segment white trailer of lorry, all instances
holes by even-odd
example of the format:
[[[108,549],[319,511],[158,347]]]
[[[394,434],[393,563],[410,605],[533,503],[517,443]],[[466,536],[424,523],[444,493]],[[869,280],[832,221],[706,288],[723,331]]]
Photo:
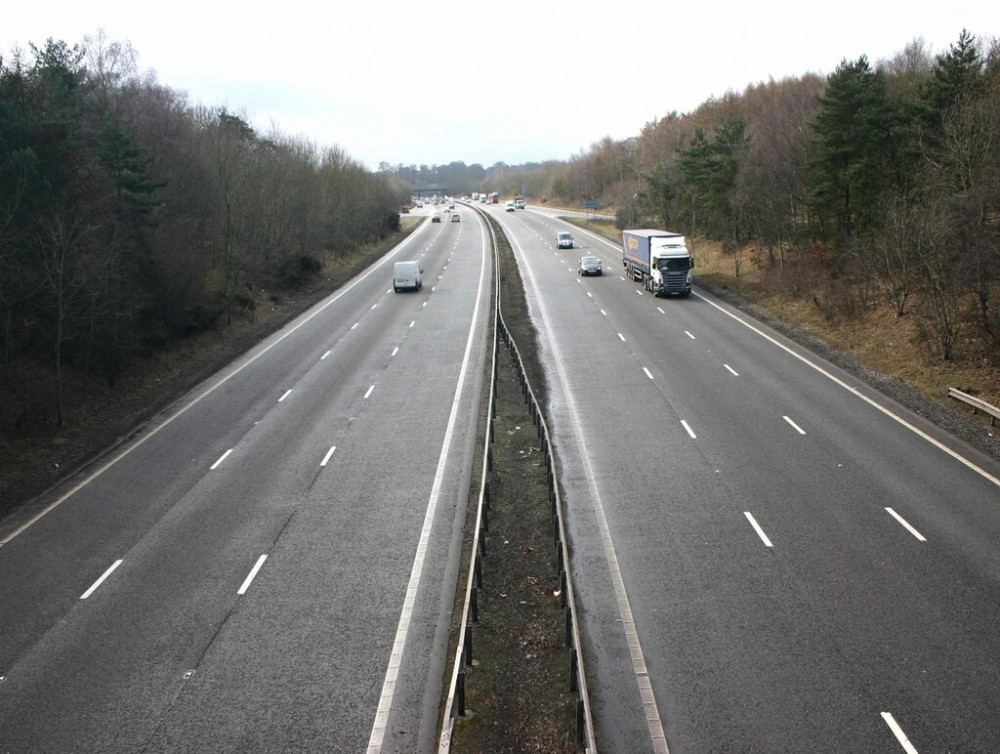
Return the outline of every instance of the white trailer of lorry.
[[[624,267],[627,275],[637,282],[643,283],[644,288],[658,296],[677,295],[690,296],[692,272],[694,261],[687,248],[685,237],[681,234],[653,229],[623,230],[622,249]]]

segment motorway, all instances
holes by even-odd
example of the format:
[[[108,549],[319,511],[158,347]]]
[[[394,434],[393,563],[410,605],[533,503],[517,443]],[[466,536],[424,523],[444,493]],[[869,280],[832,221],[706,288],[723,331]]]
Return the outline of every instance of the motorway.
[[[657,299],[622,277],[619,247],[572,227],[579,248],[555,250],[556,212],[530,208],[513,214],[489,207],[507,231],[522,269],[549,383],[549,409],[568,514],[573,570],[600,751],[613,752],[1000,752],[1000,467],[870,388],[698,289],[687,299]],[[578,278],[575,261],[585,252],[604,260],[604,277]]]
[[[24,513],[0,521],[0,752],[125,752],[428,751],[434,746],[481,394],[492,274],[483,222],[466,209],[462,222],[424,223],[397,249],[157,417],[136,440],[49,495],[45,515],[30,521]],[[391,262],[414,257],[424,266],[424,289],[411,293],[392,293]]]

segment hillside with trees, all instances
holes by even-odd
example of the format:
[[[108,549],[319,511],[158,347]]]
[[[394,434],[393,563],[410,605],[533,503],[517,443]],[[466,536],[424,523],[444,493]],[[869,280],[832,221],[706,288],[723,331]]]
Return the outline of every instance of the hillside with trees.
[[[827,320],[854,320],[888,305],[898,318],[908,318],[925,359],[947,363],[962,361],[1000,368],[1000,43],[964,31],[946,52],[934,56],[920,39],[887,61],[845,60],[829,76],[809,75],[759,83],[708,101],[689,114],[673,112],[645,125],[636,137],[619,141],[606,137],[567,162],[490,168],[482,185],[509,195],[523,193],[534,201],[579,207],[583,199],[594,199],[617,214],[619,228],[651,225],[677,231],[716,245],[729,268],[725,284],[739,283],[752,270],[768,295],[812,297]],[[1000,386],[995,378],[979,389],[1000,400]]]

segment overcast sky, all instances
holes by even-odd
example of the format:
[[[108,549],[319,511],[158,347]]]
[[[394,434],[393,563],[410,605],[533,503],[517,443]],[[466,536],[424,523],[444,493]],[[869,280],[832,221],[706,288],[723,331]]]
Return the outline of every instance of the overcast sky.
[[[689,112],[708,99],[765,80],[833,71],[841,60],[866,54],[872,62],[894,55],[919,36],[937,53],[945,52],[964,27],[981,39],[1000,36],[1000,3],[993,0],[843,0],[794,4],[786,0],[665,2],[654,0],[620,0],[598,4],[565,0],[473,0],[461,3],[361,0],[318,3],[299,0],[263,3],[177,0],[167,3],[103,0],[24,0],[7,4],[0,22],[0,49],[6,58],[14,48],[51,37],[74,44],[102,29],[110,40],[129,41],[138,53],[139,69],[155,71],[160,83],[187,93],[191,104],[222,105],[244,113],[261,132],[275,126],[286,135],[306,137],[321,147],[336,145],[374,170],[382,160],[391,164],[505,163],[567,159],[605,136],[620,139],[638,135],[644,124],[672,111]]]

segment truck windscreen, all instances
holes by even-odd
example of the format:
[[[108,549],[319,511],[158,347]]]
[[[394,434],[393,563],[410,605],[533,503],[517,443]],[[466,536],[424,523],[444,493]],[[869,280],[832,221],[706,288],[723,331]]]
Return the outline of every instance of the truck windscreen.
[[[658,260],[658,267],[662,272],[669,271],[675,272],[678,271],[685,271],[690,269],[690,257],[682,257],[680,258],[662,258]]]

